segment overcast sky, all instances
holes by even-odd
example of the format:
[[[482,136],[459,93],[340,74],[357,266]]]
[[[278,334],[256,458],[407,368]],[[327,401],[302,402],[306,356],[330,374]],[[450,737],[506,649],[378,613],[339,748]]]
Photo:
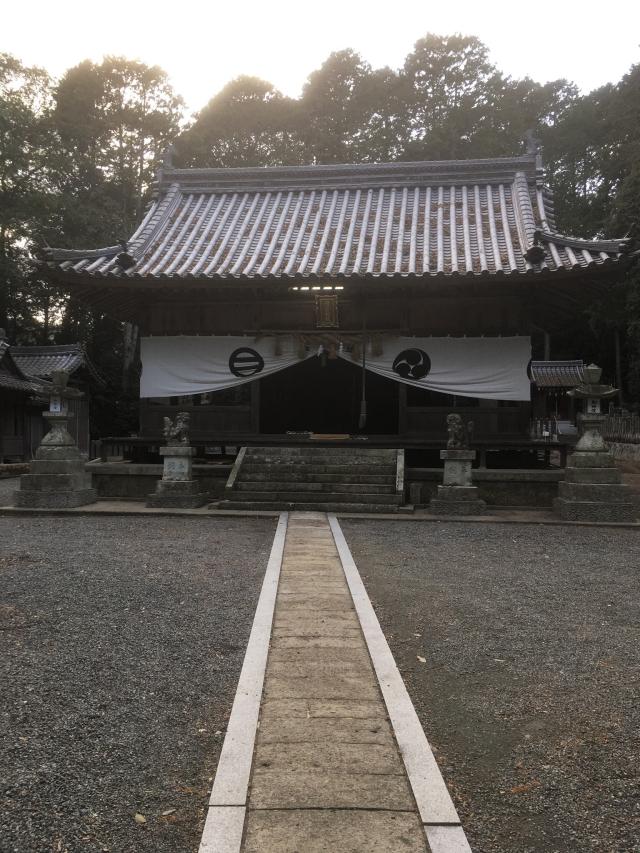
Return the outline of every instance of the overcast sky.
[[[191,111],[197,111],[229,80],[241,74],[253,74],[270,81],[287,94],[297,97],[309,73],[319,67],[331,52],[351,46],[374,66],[399,67],[417,39],[429,32],[474,34],[489,46],[493,62],[504,72],[516,77],[528,75],[541,82],[563,76],[575,82],[584,92],[618,79],[640,60],[640,0],[605,2],[562,0],[529,2],[514,0],[335,0],[208,0],[109,0],[99,3],[94,0],[16,0],[3,6],[0,21],[0,51],[12,53],[25,63],[45,66],[55,77],[85,58],[98,61],[106,54],[122,55],[162,66]]]

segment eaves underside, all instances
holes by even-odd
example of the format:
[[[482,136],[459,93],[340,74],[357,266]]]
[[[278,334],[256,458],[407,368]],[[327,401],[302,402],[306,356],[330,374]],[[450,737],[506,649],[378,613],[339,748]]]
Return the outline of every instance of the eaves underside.
[[[408,285],[428,290],[430,285],[458,287],[472,286],[481,283],[485,285],[508,283],[514,285],[536,282],[560,283],[566,281],[588,280],[608,278],[621,274],[631,265],[631,258],[612,259],[587,267],[578,266],[571,269],[531,269],[523,273],[518,270],[459,274],[444,273],[422,274],[407,273],[387,275],[355,274],[347,276],[338,275],[274,276],[178,276],[162,275],[154,276],[120,275],[95,273],[91,274],[43,266],[46,277],[57,284],[73,287],[80,285],[94,288],[148,292],[169,290],[187,292],[192,290],[275,289],[331,289],[369,286],[373,290],[379,290],[386,286],[394,287]]]

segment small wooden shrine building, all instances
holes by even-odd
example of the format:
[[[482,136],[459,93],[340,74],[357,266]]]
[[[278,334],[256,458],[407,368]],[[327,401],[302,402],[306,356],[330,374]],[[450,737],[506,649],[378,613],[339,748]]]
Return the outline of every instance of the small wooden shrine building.
[[[78,398],[71,398],[68,403],[71,417],[67,428],[81,451],[88,453],[90,448],[90,415],[91,395],[94,390],[104,388],[106,383],[87,354],[82,344],[77,342],[63,345],[11,346],[11,354],[14,362],[26,376],[47,384],[51,382],[54,371],[65,370],[70,374],[69,385],[82,391],[83,395]],[[33,456],[48,428],[40,412],[48,403],[48,394],[40,397],[40,410],[34,408],[29,425],[29,445],[24,458]]]
[[[8,341],[0,333],[0,463],[20,461],[29,458],[30,436],[30,425],[37,396],[43,393],[42,383],[24,373],[14,359]]]
[[[70,385],[83,391],[83,396],[69,400],[70,419],[68,428],[80,450],[88,453],[90,448],[90,423],[89,414],[91,393],[92,389],[104,387],[105,382],[92,363],[81,344],[30,346],[20,346],[12,345],[0,335],[0,461],[28,461],[33,457],[48,428],[42,415],[43,410],[48,407],[49,394],[54,371],[65,370],[70,374]]]
[[[270,168],[178,169],[167,159],[158,176],[154,199],[137,231],[126,244],[91,250],[43,250],[42,261],[50,278],[93,307],[138,326],[141,338],[141,436],[159,437],[163,417],[180,410],[190,411],[194,444],[232,443],[306,433],[353,435],[359,432],[402,445],[416,438],[442,438],[444,416],[454,405],[474,419],[477,436],[525,436],[531,415],[529,361],[546,345],[600,288],[606,287],[633,262],[629,241],[584,241],[557,233],[551,194],[545,187],[539,154],[481,160]]]

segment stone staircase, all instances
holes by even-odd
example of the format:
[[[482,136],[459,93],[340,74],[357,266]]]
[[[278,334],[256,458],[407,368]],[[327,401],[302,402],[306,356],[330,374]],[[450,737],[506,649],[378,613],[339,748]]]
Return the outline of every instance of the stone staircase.
[[[219,503],[219,509],[268,510],[289,510],[335,512],[368,512],[392,513],[403,510],[402,484],[404,476],[404,462],[403,451],[354,447],[257,448],[242,448],[227,484],[224,500]],[[400,487],[397,491],[398,474],[400,478]]]

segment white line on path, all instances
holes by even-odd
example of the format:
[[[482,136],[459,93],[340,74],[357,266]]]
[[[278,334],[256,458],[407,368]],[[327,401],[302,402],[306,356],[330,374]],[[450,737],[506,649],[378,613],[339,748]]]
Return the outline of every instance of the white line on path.
[[[346,541],[335,515],[328,514],[328,519],[355,607],[405,766],[432,853],[472,853],[446,786],[376,615]]]
[[[274,612],[287,529],[288,513],[282,513],[279,519],[257,607],[217,769],[209,804],[209,809],[198,853],[237,853],[241,846],[251,768]]]

